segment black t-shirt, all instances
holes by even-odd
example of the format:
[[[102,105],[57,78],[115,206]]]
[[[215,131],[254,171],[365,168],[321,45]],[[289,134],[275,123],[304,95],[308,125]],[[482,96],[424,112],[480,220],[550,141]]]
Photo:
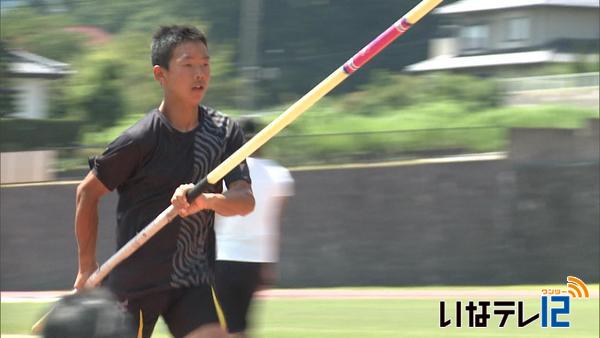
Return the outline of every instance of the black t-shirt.
[[[91,159],[90,165],[96,177],[110,190],[117,189],[119,196],[117,211],[117,248],[122,247],[161,212],[170,205],[170,199],[178,186],[185,183],[196,182],[203,178],[240,147],[244,142],[243,134],[236,122],[212,108],[199,105],[199,124],[194,130],[184,133],[173,128],[165,116],[156,109],[152,111],[112,142],[102,155]],[[132,296],[165,289],[195,286],[212,283],[215,254],[214,211],[207,210],[184,218],[177,217],[111,272],[106,283],[115,293],[125,296]],[[237,180],[251,181],[247,166],[244,161],[224,177],[226,185]],[[221,192],[223,183],[219,182],[209,188],[209,192]]]

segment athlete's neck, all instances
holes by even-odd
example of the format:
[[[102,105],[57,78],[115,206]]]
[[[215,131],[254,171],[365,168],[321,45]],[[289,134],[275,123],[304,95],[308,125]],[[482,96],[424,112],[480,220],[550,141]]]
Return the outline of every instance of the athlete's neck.
[[[168,101],[169,100],[164,99],[161,103],[158,109],[169,121],[174,128],[182,132],[192,131],[198,124],[198,116],[199,112],[198,105],[190,106],[173,103]]]

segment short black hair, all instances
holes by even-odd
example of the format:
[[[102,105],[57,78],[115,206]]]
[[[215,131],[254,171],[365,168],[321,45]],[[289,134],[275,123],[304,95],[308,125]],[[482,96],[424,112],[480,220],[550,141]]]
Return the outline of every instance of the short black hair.
[[[204,33],[195,27],[187,25],[174,25],[170,26],[161,26],[156,32],[153,37],[151,49],[151,56],[152,66],[158,65],[168,70],[169,62],[176,47],[185,42],[201,42],[206,46],[208,46],[206,37]]]
[[[48,316],[43,333],[43,338],[130,338],[135,336],[135,332],[131,315],[121,308],[112,294],[107,290],[100,288],[86,290],[76,294],[68,296],[60,300],[52,310]]]

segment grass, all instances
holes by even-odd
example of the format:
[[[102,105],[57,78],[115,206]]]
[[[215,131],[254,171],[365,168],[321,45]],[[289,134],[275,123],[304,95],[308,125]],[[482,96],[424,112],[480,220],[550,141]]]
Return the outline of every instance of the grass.
[[[587,119],[598,118],[598,109],[561,106],[499,107],[474,110],[467,104],[451,101],[442,101],[404,107],[389,111],[383,110],[369,115],[335,110],[329,106],[316,108],[296,122],[267,144],[265,151],[267,156],[274,158],[287,165],[301,163],[316,163],[321,159],[331,161],[331,154],[341,157],[346,156],[356,158],[366,155],[386,159],[416,151],[461,149],[465,152],[485,152],[506,150],[508,145],[507,133],[510,128],[519,127],[554,128],[581,128]],[[285,135],[314,135],[311,137],[298,137],[286,138]],[[388,133],[350,134],[348,133],[383,132]],[[265,122],[270,122],[271,117],[265,117]]]
[[[463,328],[457,328],[453,325],[443,329],[439,327],[439,303],[442,299],[434,297],[426,299],[290,299],[282,298],[257,300],[252,319],[253,325],[252,336],[267,338],[342,338],[375,337],[380,338],[413,337],[427,338],[432,337],[545,337],[594,338],[599,336],[599,298],[585,299],[575,299],[571,301],[571,313],[566,317],[560,317],[561,320],[568,319],[572,326],[567,329],[541,328],[539,319],[524,328],[516,328],[516,316],[510,316],[506,328],[498,328],[500,317],[492,315],[487,328],[468,328],[468,316],[463,309]],[[49,303],[1,303],[1,334],[26,334],[32,324],[48,307]],[[522,300],[525,305],[525,315],[529,317],[540,312],[540,299],[536,297],[522,299],[504,296],[502,300]],[[164,323],[160,322],[155,331],[154,338],[170,337]],[[446,300],[446,317],[454,319],[454,314],[451,310],[457,299]],[[369,290],[441,290],[437,288],[369,288]],[[514,287],[475,288],[479,290],[524,290],[524,287]],[[470,300],[476,301],[495,300],[491,297],[478,296],[474,298],[462,298],[464,310],[465,303]],[[538,290],[542,287],[527,286],[525,290]],[[591,290],[598,289],[597,285],[587,285]],[[453,290],[462,288],[446,288]]]
[[[431,101],[422,101],[408,105],[381,105],[362,113],[360,109],[345,108],[343,98],[325,99],[267,143],[263,149],[263,156],[274,159],[286,166],[340,163],[370,162],[407,159],[434,154],[451,154],[505,151],[508,147],[508,130],[515,127],[558,128],[581,128],[587,119],[599,117],[597,108],[586,108],[571,106],[546,105],[536,106],[504,106],[494,107],[477,105],[472,102],[462,102],[458,100],[438,99]],[[143,116],[143,113],[124,116],[115,126],[99,131],[84,130],[82,140],[83,144],[103,147]],[[73,152],[61,154],[59,165],[63,170],[87,168],[86,156]],[[265,125],[277,117],[286,107],[261,116]]]
[[[423,140],[418,138],[418,131],[433,129],[463,129],[477,127],[503,128],[520,127],[561,128],[580,128],[586,119],[599,117],[597,108],[583,108],[571,106],[545,105],[526,107],[521,106],[511,107],[473,107],[472,104],[450,100],[427,102],[406,106],[382,107],[368,114],[339,108],[339,104],[332,104],[330,99],[319,103],[283,131],[280,135],[293,134],[320,134],[389,131],[411,131],[415,136],[410,137],[411,141],[416,137],[420,147],[430,146],[431,138],[427,134]],[[100,131],[86,132],[82,140],[83,144],[105,145],[142,117],[143,113],[125,116],[114,126]],[[462,138],[463,130],[453,134],[445,135],[444,143],[452,144],[457,143],[463,146],[473,146],[488,139],[491,135],[475,135],[475,139],[466,141]],[[324,147],[336,140],[331,138],[312,138],[309,142],[313,145]],[[282,109],[262,116],[262,123],[268,124],[286,109]],[[361,142],[344,140],[342,149],[351,149]],[[395,142],[393,146],[403,146],[407,142]],[[502,138],[504,135],[492,135],[493,138]],[[390,140],[377,140],[377,143],[385,143]],[[498,148],[497,142],[490,147]]]
[[[524,328],[516,328],[514,324],[509,328],[497,328],[499,321],[494,316],[490,321],[490,328],[466,328],[465,315],[463,314],[463,328],[450,327],[443,329],[439,328],[439,300],[433,299],[415,300],[392,299],[388,300],[270,300],[261,304],[258,313],[261,317],[257,322],[256,336],[263,337],[293,338],[308,337],[348,338],[371,337],[387,338],[398,337],[419,337],[424,338],[444,336],[449,337],[565,337],[565,330],[553,329],[541,329],[539,320]],[[598,299],[574,305],[568,337],[598,337]],[[533,314],[539,310],[539,299],[526,300],[526,313]],[[446,300],[446,304],[455,304],[449,300]]]

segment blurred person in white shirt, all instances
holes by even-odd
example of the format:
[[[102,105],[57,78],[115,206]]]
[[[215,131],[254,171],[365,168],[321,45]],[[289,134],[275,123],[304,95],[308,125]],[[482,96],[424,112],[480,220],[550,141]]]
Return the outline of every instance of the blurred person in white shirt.
[[[255,201],[254,211],[244,216],[225,217],[217,215],[215,219],[215,225],[217,256],[215,274],[215,282],[217,297],[223,311],[228,331],[231,337],[240,338],[247,337],[248,319],[254,292],[275,282],[275,264],[278,260],[281,216],[287,199],[294,194],[294,181],[289,171],[272,160],[250,157],[245,160],[249,168]],[[248,140],[258,131],[256,123],[250,117],[238,121]]]

